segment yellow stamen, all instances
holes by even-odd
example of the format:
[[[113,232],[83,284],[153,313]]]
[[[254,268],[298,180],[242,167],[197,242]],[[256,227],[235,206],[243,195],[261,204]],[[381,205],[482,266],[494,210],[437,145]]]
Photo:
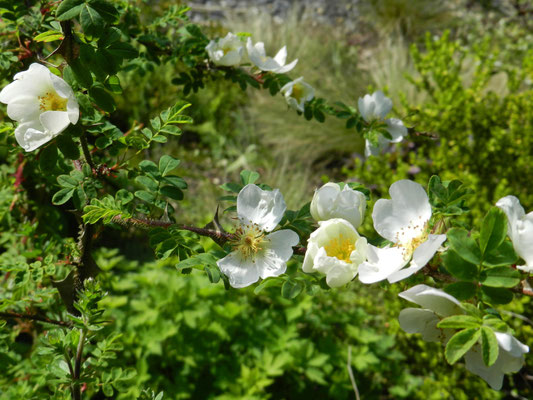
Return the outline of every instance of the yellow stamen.
[[[341,261],[350,262],[350,257],[351,253],[355,250],[355,245],[351,239],[346,238],[341,234],[340,236],[331,240],[324,248],[327,255],[331,257],[335,257]]]
[[[44,112],[45,111],[66,111],[67,107],[68,99],[60,97],[57,93],[53,92],[48,92],[43,96],[38,97],[40,105],[40,110]]]
[[[291,96],[292,97],[297,100],[298,103],[300,103],[304,93],[303,87],[301,85],[295,84],[292,89]]]
[[[253,259],[259,252],[265,249],[265,233],[261,230],[255,225],[239,227],[235,233],[236,238],[233,244],[235,249],[245,258],[249,258]]]

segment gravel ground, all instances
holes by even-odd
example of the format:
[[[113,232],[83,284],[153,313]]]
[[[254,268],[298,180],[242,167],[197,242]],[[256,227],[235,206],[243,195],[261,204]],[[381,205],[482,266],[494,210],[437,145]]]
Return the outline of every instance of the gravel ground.
[[[198,22],[208,20],[223,20],[227,13],[259,14],[265,12],[272,15],[281,22],[294,7],[300,15],[302,20],[312,20],[316,22],[337,25],[341,25],[348,31],[355,29],[357,23],[358,15],[357,5],[360,0],[222,0],[218,1],[208,0],[194,0],[187,3],[191,8],[191,20]]]

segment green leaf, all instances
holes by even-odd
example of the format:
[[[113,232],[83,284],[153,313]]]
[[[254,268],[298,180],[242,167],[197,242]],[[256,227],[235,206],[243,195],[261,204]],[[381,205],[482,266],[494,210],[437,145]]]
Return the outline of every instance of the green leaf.
[[[212,254],[208,253],[201,253],[192,256],[176,264],[176,268],[179,269],[190,268],[194,268],[199,266],[203,267],[207,265],[217,268],[216,262],[217,260]]]
[[[118,17],[118,12],[116,8],[108,1],[102,0],[89,0],[89,3],[92,8],[97,11],[104,20],[112,24]]]
[[[55,167],[57,160],[58,153],[57,150],[57,145],[51,144],[40,151],[39,156],[39,163],[41,171],[46,173],[50,173]]]
[[[503,288],[497,288],[485,286],[481,286],[481,292],[483,301],[487,302],[487,303],[495,305],[502,304],[507,304],[511,302],[513,298],[513,293],[509,289]]]
[[[446,286],[444,289],[445,292],[453,296],[459,300],[462,301],[470,299],[476,295],[477,289],[477,284],[470,282],[455,282]]]
[[[88,4],[84,3],[82,7],[80,15],[80,22],[83,30],[87,35],[92,36],[98,36],[103,31],[105,23],[98,11],[93,8]]]
[[[445,351],[445,356],[449,364],[453,365],[457,361],[477,342],[481,334],[480,329],[476,328],[470,328],[458,332],[450,339],[446,346]]]
[[[59,149],[63,155],[67,158],[71,160],[76,160],[80,158],[80,149],[78,145],[74,141],[71,136],[66,134],[58,135],[56,143]]]
[[[105,111],[111,113],[116,109],[116,105],[113,98],[105,89],[100,86],[94,86],[89,89],[89,95],[92,101],[93,101],[101,108]]]
[[[279,286],[282,284],[283,280],[282,278],[276,277],[271,277],[264,279],[254,290],[254,294],[258,294],[263,290],[270,287]]]
[[[65,188],[55,193],[52,199],[52,203],[55,205],[61,205],[65,203],[73,196],[75,189],[73,188]]]
[[[479,319],[469,315],[452,315],[441,320],[437,325],[438,329],[439,328],[463,329],[468,328],[479,328],[483,322]]]
[[[144,175],[140,175],[142,176],[137,176],[135,179],[136,182],[142,185],[151,191],[157,191],[159,186],[157,182],[152,178],[150,176]]]
[[[83,0],[63,0],[56,10],[56,20],[62,21],[74,18],[78,16],[83,6]]]
[[[510,265],[514,264],[518,261],[518,257],[515,251],[511,241],[506,240],[496,249],[492,249],[489,253],[485,255],[483,262],[484,265],[492,267]]]
[[[104,149],[110,146],[113,142],[113,140],[108,136],[101,136],[96,139],[95,144],[98,149]]]
[[[124,205],[130,202],[134,199],[134,195],[130,192],[124,189],[120,189],[115,195],[115,199],[121,204]]]
[[[469,236],[468,232],[464,229],[458,228],[451,228],[447,233],[448,242],[450,246],[460,257],[469,262],[476,265],[480,264],[481,258],[481,253],[477,244],[473,238]]]
[[[162,186],[164,187],[160,188],[160,193],[165,196],[175,200],[179,201],[183,199],[183,193],[179,188],[172,186]]]
[[[70,189],[75,188],[77,187],[79,182],[74,178],[68,175],[60,175],[56,178],[58,182],[62,187]]]
[[[84,206],[84,211],[83,220],[87,223],[94,224],[100,220],[105,224],[110,223],[114,217],[120,216],[121,219],[127,219],[131,217],[126,211],[122,210],[121,205],[116,202],[114,198],[108,195],[102,199],[92,199],[90,205]]]
[[[54,30],[49,30],[51,31],[44,32],[38,35],[34,38],[34,41],[39,42],[51,42],[57,40],[63,39],[64,36],[62,32]]]
[[[478,274],[478,270],[477,266],[463,259],[455,250],[449,250],[441,256],[445,267],[448,272],[453,276],[461,280],[468,281],[473,281],[477,279]]]
[[[68,64],[73,73],[76,80],[80,86],[87,88],[91,87],[93,80],[90,70],[86,66],[82,64],[80,58],[76,58]]]
[[[163,177],[167,175],[173,170],[179,166],[180,162],[180,160],[174,158],[168,155],[164,155],[160,158],[159,163],[159,170],[160,172]]]
[[[495,287],[512,288],[520,283],[520,274],[517,270],[504,266],[499,267],[495,267],[487,269],[481,272],[480,281],[484,286]]]
[[[120,83],[120,79],[115,75],[110,75],[107,79],[105,83],[105,87],[111,91],[112,93],[121,94],[123,90]]]
[[[480,232],[479,243],[482,255],[488,252],[499,247],[505,239],[507,235],[507,218],[504,212],[497,207],[492,207],[484,218]]]
[[[499,347],[497,339],[492,329],[483,325],[481,328],[481,343],[483,360],[485,364],[489,367],[493,365],[496,361],[498,357]]]
[[[144,173],[149,174],[156,178],[160,178],[160,174],[158,166],[153,162],[149,160],[144,160],[139,163],[139,167]]]
[[[155,195],[149,192],[142,190],[138,191],[137,191],[134,193],[135,197],[136,197],[150,204],[153,204],[155,200]]]
[[[282,286],[281,290],[281,294],[284,298],[288,299],[292,299],[296,297],[301,293],[303,289],[303,285],[299,282],[291,279],[288,279]]]
[[[256,171],[243,170],[240,174],[241,181],[243,186],[248,185],[246,184],[251,184],[255,183],[260,176],[259,173],[255,172]]]

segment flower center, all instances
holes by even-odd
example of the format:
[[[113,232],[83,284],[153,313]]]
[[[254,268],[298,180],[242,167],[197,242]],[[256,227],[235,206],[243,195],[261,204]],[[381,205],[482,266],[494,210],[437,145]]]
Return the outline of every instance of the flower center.
[[[40,105],[40,110],[44,112],[45,111],[67,111],[67,105],[68,99],[60,97],[57,93],[53,92],[48,92],[43,96],[38,97]]]
[[[349,238],[345,238],[342,234],[338,237],[333,239],[324,247],[326,254],[330,257],[334,257],[342,261],[350,262],[350,257],[351,253],[355,250],[355,244]]]
[[[237,251],[241,253],[244,258],[251,259],[255,258],[256,254],[265,249],[265,233],[255,225],[248,225],[239,227],[235,233],[236,238],[234,242],[234,246]]]
[[[420,224],[415,226],[412,222],[398,234],[398,241],[397,246],[401,248],[405,260],[410,259],[415,250],[423,243],[428,240],[429,230],[429,222],[425,222],[422,226],[422,231],[418,235],[414,236],[409,239],[402,238],[402,236],[407,236],[409,231],[420,230]]]
[[[303,98],[304,93],[303,89],[301,85],[295,84],[292,89],[291,97],[292,97],[298,101],[296,102],[301,102],[302,96]]]

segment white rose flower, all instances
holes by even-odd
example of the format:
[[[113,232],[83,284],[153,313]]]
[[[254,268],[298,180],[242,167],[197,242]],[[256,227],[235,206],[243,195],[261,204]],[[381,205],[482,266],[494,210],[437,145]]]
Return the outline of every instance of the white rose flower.
[[[280,74],[288,72],[294,68],[297,63],[297,59],[286,65],[287,51],[285,46],[279,50],[274,58],[266,56],[266,54],[263,42],[258,42],[253,46],[251,39],[248,37],[246,48],[251,62],[262,71],[269,71]]]
[[[313,87],[304,81],[302,76],[293,81],[289,82],[280,89],[280,92],[284,95],[288,105],[292,108],[304,113],[304,106],[306,102],[311,101],[314,97],[314,91]]]
[[[454,333],[454,329],[441,329],[436,327],[440,320],[451,315],[464,314],[459,301],[452,296],[439,289],[432,288],[426,285],[417,285],[399,294],[399,296],[424,308],[408,308],[401,311],[399,317],[400,326],[406,333],[421,333],[424,341],[438,341],[446,343]],[[494,332],[498,342],[499,348],[498,358],[491,367],[486,366],[483,360],[481,347],[479,343],[475,344],[464,356],[466,369],[482,378],[495,390],[501,389],[504,373],[513,373],[519,371],[524,362],[524,354],[529,352],[529,348],[508,333]]]
[[[286,263],[294,253],[292,247],[297,245],[299,241],[298,235],[293,230],[281,230],[270,233],[277,225],[282,218],[287,206],[279,190],[265,191],[253,184],[247,184],[239,193],[237,197],[237,212],[240,225],[235,234],[235,240],[233,241],[234,251],[217,262],[220,269],[228,278],[231,286],[237,288],[246,287],[256,282],[260,278],[264,279],[268,277],[278,276],[286,271]]]
[[[18,73],[14,77],[14,81],[2,89],[0,93],[0,102],[7,104],[7,113],[9,117],[20,123],[15,131],[15,137],[19,145],[29,152],[34,150],[56,137],[71,124],[76,124],[79,117],[79,107],[73,91],[63,79],[53,74],[44,66],[37,63],[32,63],[28,70]]]
[[[244,53],[244,43],[234,34],[230,32],[225,37],[218,40],[219,41],[211,40],[205,48],[208,54],[210,59],[214,64],[224,66],[236,66],[241,63]]]
[[[533,273],[533,212],[529,212],[526,216],[524,209],[516,196],[507,196],[497,201],[496,206],[500,208],[506,213],[508,220],[508,234],[512,242],[516,252],[527,264],[516,267],[528,273]]]
[[[362,98],[358,98],[358,108],[361,115],[366,122],[369,123],[376,121],[384,122],[387,126],[386,129],[393,139],[389,139],[380,134],[378,138],[378,147],[372,145],[369,140],[366,140],[365,147],[365,154],[367,157],[371,155],[376,155],[390,143],[396,143],[401,142],[408,132],[402,121],[394,118],[385,119],[386,115],[392,110],[392,101],[388,98],[381,91],[377,91],[370,95],[366,95]]]
[[[374,206],[372,217],[375,230],[384,238],[394,243],[394,247],[383,249],[373,248],[369,250],[370,258],[359,267],[359,279],[364,283],[371,283],[386,279],[392,283],[408,277],[422,269],[433,256],[446,239],[446,234],[437,235],[429,233],[429,222],[432,212],[428,197],[422,186],[415,182],[407,180],[401,180],[392,184],[389,190],[392,200],[379,199]],[[408,268],[402,269],[410,260],[411,262]]]
[[[320,272],[326,275],[326,281],[329,287],[339,287],[348,283],[357,275],[358,267],[366,258],[367,240],[360,236],[350,222],[339,218],[335,218],[319,222],[319,228],[310,235],[302,269],[307,273]]]
[[[363,193],[352,189],[346,184],[341,192],[340,186],[335,183],[329,182],[324,185],[319,189],[315,191],[310,207],[310,211],[313,218],[317,221],[323,221],[335,218],[342,218],[350,222],[356,229],[362,224],[366,208],[366,199]]]

